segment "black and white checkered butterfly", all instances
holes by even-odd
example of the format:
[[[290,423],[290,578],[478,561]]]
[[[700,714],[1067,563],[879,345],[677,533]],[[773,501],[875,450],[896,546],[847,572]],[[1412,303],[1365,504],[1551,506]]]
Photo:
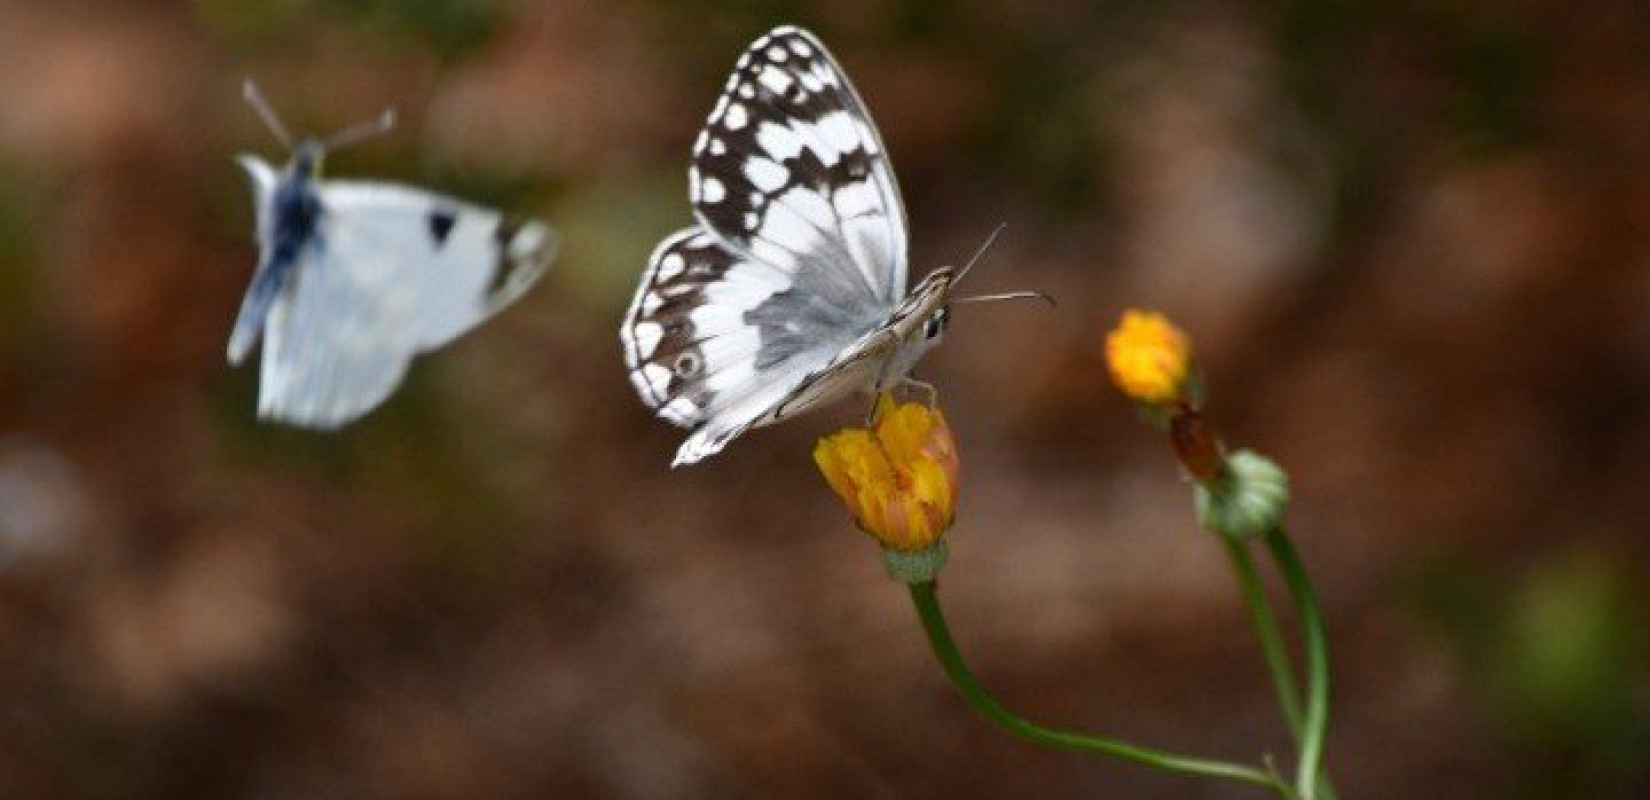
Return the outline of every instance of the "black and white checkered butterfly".
[[[814,35],[788,25],[757,39],[741,57],[693,147],[689,189],[698,224],[667,237],[655,250],[620,332],[632,382],[644,402],[666,420],[693,430],[675,456],[675,465],[694,463],[717,452],[745,430],[779,421],[864,389],[880,390],[900,383],[923,352],[939,340],[947,318],[953,270],[939,267],[907,294],[907,228],[897,183],[880,137],[849,80]]]
[[[556,249],[554,233],[541,223],[512,221],[496,211],[416,188],[387,183],[320,178],[321,163],[328,147],[388,130],[393,116],[345,132],[327,143],[310,140],[295,143],[250,81],[246,98],[295,154],[282,171],[250,154],[238,158],[253,183],[260,257],[228,344],[228,361],[238,365],[262,338],[259,416],[305,427],[329,430],[347,424],[381,404],[399,384],[414,356],[446,344],[519,298],[541,275]]]

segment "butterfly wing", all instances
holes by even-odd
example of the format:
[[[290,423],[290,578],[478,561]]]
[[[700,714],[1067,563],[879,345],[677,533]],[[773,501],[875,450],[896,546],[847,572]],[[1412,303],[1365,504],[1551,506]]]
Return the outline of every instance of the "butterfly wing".
[[[538,222],[514,220],[494,210],[419,189],[376,182],[333,180],[322,183],[323,247],[330,247],[332,258],[352,265],[348,272],[359,284],[376,286],[380,307],[408,325],[401,329],[413,334],[420,352],[440,347],[514,302],[540,278],[558,246],[553,231]]]
[[[694,148],[689,188],[700,225],[668,237],[655,252],[621,331],[632,380],[644,402],[666,419],[694,430],[677,454],[675,464],[692,463],[717,452],[746,429],[775,422],[846,395],[874,381],[876,363],[845,354],[875,332],[902,295],[906,276],[904,214],[889,162],[860,100],[822,45],[805,31],[784,26],[757,40],[740,59]]]
[[[692,463],[720,451],[730,440],[749,428],[780,420],[815,404],[785,404],[801,385],[864,334],[864,327],[844,318],[830,319],[842,312],[806,290],[795,291],[794,275],[731,253],[717,238],[695,225],[666,238],[655,251],[620,332],[632,383],[645,404],[666,420],[694,430],[676,454],[675,465]],[[843,395],[856,386],[843,386]]]
[[[314,241],[303,249],[265,324],[259,415],[307,427],[336,429],[379,405],[399,383],[414,355],[446,344],[515,300],[539,277],[554,251],[552,231],[537,223],[516,224],[492,210],[416,189],[382,183],[326,181],[319,188],[321,211]]]
[[[699,222],[741,254],[792,271],[807,269],[829,273],[846,300],[858,299],[885,312],[903,297],[907,279],[906,217],[889,158],[868,112],[847,77],[821,43],[809,32],[785,25],[756,40],[741,56],[693,149],[689,190]]]
[[[238,312],[228,346],[228,359],[231,364],[239,364],[256,343],[291,265],[278,263],[274,255],[273,198],[278,180],[275,170],[267,163],[253,156],[243,155],[237,159],[250,177],[255,209],[255,237],[260,249],[259,263]]]

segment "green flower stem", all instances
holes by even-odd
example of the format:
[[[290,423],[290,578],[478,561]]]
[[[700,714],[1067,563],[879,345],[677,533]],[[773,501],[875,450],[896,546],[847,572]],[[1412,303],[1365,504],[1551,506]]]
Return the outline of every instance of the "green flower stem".
[[[1329,696],[1327,643],[1323,621],[1313,589],[1296,552],[1284,529],[1278,525],[1266,530],[1265,543],[1284,578],[1302,625],[1308,685],[1295,784],[1298,793],[1303,800],[1314,800],[1319,797],[1317,783],[1321,773],[1328,717],[1328,700]]]
[[[1289,785],[1272,773],[1241,765],[1178,755],[1105,738],[1045,728],[1018,717],[1004,707],[985,690],[967,666],[953,638],[937,599],[935,582],[909,583],[909,591],[935,654],[952,683],[967,702],[978,712],[1010,733],[1033,743],[1053,748],[1100,754],[1182,775],[1226,780],[1266,787],[1284,798],[1296,798]]]
[[[1298,742],[1301,736],[1303,720],[1299,687],[1296,682],[1293,665],[1285,645],[1273,610],[1258,576],[1252,555],[1245,540],[1230,536],[1218,536],[1226,548],[1246,606],[1272,677],[1280,708],[1293,737]]]
[[[1304,724],[1300,691],[1296,681],[1294,663],[1285,646],[1273,608],[1267,598],[1246,540],[1227,536],[1219,536],[1226,547],[1244,599],[1272,677],[1280,708],[1292,735],[1297,743],[1301,742]],[[1320,776],[1318,793],[1321,800],[1337,800],[1337,794],[1325,774]]]

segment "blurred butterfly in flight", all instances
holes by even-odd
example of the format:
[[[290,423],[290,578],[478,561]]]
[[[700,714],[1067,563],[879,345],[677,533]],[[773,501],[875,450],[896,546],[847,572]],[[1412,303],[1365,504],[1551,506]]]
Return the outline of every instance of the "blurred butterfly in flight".
[[[899,191],[886,150],[859,96],[820,41],[803,29],[783,25],[755,41],[738,61],[692,150],[688,184],[697,224],[665,237],[654,252],[619,333],[633,384],[643,402],[664,419],[692,430],[672,465],[691,464],[718,452],[745,430],[781,421],[863,390],[883,391],[910,381],[908,374],[922,354],[941,340],[953,302],[1045,296],[1030,292],[952,300],[951,289],[968,268],[937,267],[907,293],[907,223]]]
[[[333,429],[349,423],[381,404],[401,381],[413,356],[446,344],[519,298],[541,276],[557,244],[552,230],[536,222],[513,222],[496,211],[412,187],[386,183],[319,178],[326,151],[386,132],[395,122],[391,112],[322,140],[294,141],[251,81],[246,82],[245,97],[279,140],[293,151],[290,162],[281,170],[250,154],[237,157],[253,183],[260,257],[227,345],[230,364],[240,364],[262,336],[259,416],[307,428]]]

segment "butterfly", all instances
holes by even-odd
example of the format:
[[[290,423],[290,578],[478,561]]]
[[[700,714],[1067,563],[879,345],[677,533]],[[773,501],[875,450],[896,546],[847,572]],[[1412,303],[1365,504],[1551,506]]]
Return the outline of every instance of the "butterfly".
[[[883,391],[907,382],[910,369],[944,334],[950,315],[951,291],[963,271],[940,266],[907,291],[907,219],[889,157],[864,104],[843,71],[814,34],[784,25],[755,40],[740,58],[692,148],[689,186],[696,224],[668,236],[655,249],[619,332],[630,379],[644,404],[667,421],[692,430],[675,455],[673,466],[691,464],[717,453],[739,435],[866,390]]]
[[[256,156],[242,154],[236,159],[252,180],[260,256],[228,343],[228,361],[239,365],[262,338],[258,416],[308,428],[335,429],[357,419],[384,402],[401,381],[413,357],[446,344],[519,298],[540,276],[554,255],[556,235],[542,223],[512,221],[496,211],[416,188],[388,183],[320,178],[326,151],[387,131],[395,124],[392,112],[321,141],[310,139],[295,144],[254,83],[247,81],[244,96],[278,138],[292,150],[291,161],[280,171]]]

